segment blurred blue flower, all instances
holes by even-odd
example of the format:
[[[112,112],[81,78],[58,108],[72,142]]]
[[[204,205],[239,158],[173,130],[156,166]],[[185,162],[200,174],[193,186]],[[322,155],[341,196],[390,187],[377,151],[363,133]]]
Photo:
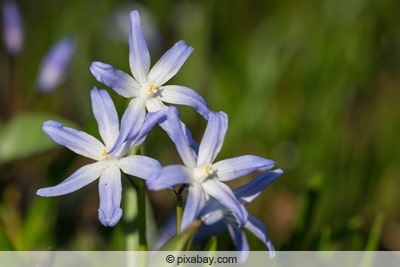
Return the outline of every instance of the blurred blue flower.
[[[140,17],[137,10],[130,12],[130,21],[131,25],[129,39],[129,60],[132,76],[107,64],[99,62],[93,62],[90,68],[92,73],[98,81],[103,83],[112,88],[120,95],[132,99],[121,120],[122,128],[120,140],[117,140],[115,149],[117,149],[121,142],[131,130],[125,125],[131,125],[134,120],[139,121],[144,119],[146,109],[150,112],[161,110],[165,111],[167,107],[163,102],[167,103],[188,105],[194,107],[202,116],[207,117],[209,110],[205,101],[200,95],[190,88],[176,85],[163,85],[177,73],[188,57],[192,53],[193,48],[189,46],[183,41],[179,41],[163,55],[157,63],[150,69],[150,55],[146,41],[140,25]]]
[[[149,130],[163,118],[164,112],[157,112],[149,113],[146,117],[143,124],[136,124],[131,133],[128,140],[125,141],[121,149],[111,154],[109,151],[117,139],[120,132],[118,116],[113,102],[107,91],[94,88],[91,92],[92,107],[95,118],[98,124],[98,130],[103,142],[84,132],[63,126],[61,123],[54,121],[46,121],[43,125],[43,131],[52,139],[57,143],[64,146],[78,154],[97,161],[80,168],[58,185],[51,187],[39,189],[36,194],[47,197],[63,195],[70,193],[79,189],[100,177],[99,184],[100,205],[99,210],[99,219],[104,226],[113,226],[118,222],[122,215],[122,211],[120,207],[121,199],[121,171],[130,175],[145,179],[151,176],[151,174],[161,168],[159,162],[154,159],[145,156],[137,155],[126,156],[132,148],[141,144],[144,140]]]
[[[7,1],[3,3],[3,37],[5,45],[6,50],[12,55],[18,54],[21,50],[23,46],[24,34],[21,16],[17,4],[13,1]]]
[[[167,112],[167,119],[171,125],[175,125],[168,134],[175,144],[179,154],[185,166],[179,165],[170,165],[163,168],[151,178],[146,181],[149,189],[156,190],[167,188],[172,188],[176,185],[186,184],[188,187],[188,196],[185,207],[182,220],[182,230],[186,228],[199,214],[211,196],[233,213],[241,225],[246,224],[248,213],[244,206],[238,201],[229,187],[223,182],[232,180],[246,175],[254,171],[263,171],[272,168],[276,162],[261,157],[250,155],[246,155],[223,160],[213,163],[222,146],[228,125],[228,120],[227,115],[223,112],[210,112],[206,129],[203,138],[200,143],[198,153],[192,149],[184,128],[180,122],[178,111],[175,107],[170,107]]]
[[[66,76],[70,62],[75,51],[75,39],[70,37],[64,37],[55,43],[50,49],[44,57],[41,63],[36,83],[39,92],[44,93],[48,93],[52,91],[61,83],[62,83]]]
[[[240,254],[242,263],[247,258],[249,247],[246,236],[236,219],[226,207],[222,206],[219,202],[214,199],[211,199],[202,211],[200,215],[202,221],[207,225],[218,227],[218,223],[222,222],[228,229],[230,235],[237,250],[244,252]],[[241,204],[246,205],[253,201],[267,186],[273,182],[283,174],[282,169],[278,169],[261,174],[245,185],[238,188],[233,191],[235,196]],[[265,226],[262,221],[251,215],[249,215],[247,220],[243,227],[250,231],[268,247],[271,259],[273,256],[274,258],[275,250],[271,242]]]

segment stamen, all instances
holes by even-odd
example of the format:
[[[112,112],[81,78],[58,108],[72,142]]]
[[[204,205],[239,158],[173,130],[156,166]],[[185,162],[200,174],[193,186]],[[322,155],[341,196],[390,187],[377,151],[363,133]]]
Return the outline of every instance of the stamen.
[[[148,92],[149,94],[153,94],[157,92],[158,90],[158,86],[152,83],[150,85],[149,83]]]
[[[214,172],[214,171],[211,164],[208,165],[199,167],[193,169],[193,178],[198,182],[202,182],[206,179],[210,177]]]
[[[213,173],[213,169],[211,164],[210,164],[206,166],[205,167],[205,171],[207,175],[211,175]]]
[[[104,147],[102,151],[101,150],[100,154],[103,159],[111,159],[111,156],[107,153],[109,152],[107,148]]]

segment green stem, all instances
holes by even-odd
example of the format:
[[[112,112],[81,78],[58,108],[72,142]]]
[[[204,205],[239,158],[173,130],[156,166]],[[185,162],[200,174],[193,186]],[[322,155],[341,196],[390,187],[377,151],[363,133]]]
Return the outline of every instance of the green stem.
[[[10,120],[15,112],[16,106],[16,61],[14,56],[9,56],[9,60],[8,79],[8,83],[5,90],[3,96],[2,94],[3,101],[2,105],[3,110],[1,111],[2,113],[2,118],[5,122],[6,121]]]
[[[146,189],[145,184],[143,180],[128,176],[127,176],[132,186],[135,188],[137,200],[136,203],[137,204],[136,211],[137,209],[136,217],[138,237],[139,247],[139,251],[147,251],[146,225]]]
[[[138,200],[137,193],[137,189],[136,185],[131,177],[126,176],[131,186],[126,186],[124,190],[124,217],[123,232],[124,246],[124,250],[129,251],[134,251],[138,250],[139,239],[138,234],[137,223],[138,217],[137,204]]]
[[[176,225],[176,232],[178,236],[181,232],[181,227],[183,212],[183,205],[182,194],[186,186],[184,185],[182,185],[175,193],[177,198],[176,209],[176,214],[177,218]]]
[[[142,251],[147,251],[147,247],[146,228],[146,188],[143,180],[139,180],[138,183],[139,184],[138,189],[138,220],[139,240],[139,250]]]

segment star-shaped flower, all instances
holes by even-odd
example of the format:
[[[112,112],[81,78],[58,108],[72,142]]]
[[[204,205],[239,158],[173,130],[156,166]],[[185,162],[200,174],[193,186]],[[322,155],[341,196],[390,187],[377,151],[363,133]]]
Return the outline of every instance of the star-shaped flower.
[[[103,83],[115,90],[119,94],[127,98],[133,98],[123,116],[121,122],[121,134],[113,150],[118,148],[122,141],[128,135],[129,129],[128,125],[134,125],[141,122],[144,118],[146,109],[150,112],[162,110],[166,110],[167,106],[163,102],[174,104],[179,104],[188,105],[194,107],[200,115],[206,118],[209,111],[207,104],[203,98],[193,90],[184,86],[172,85],[163,85],[176,74],[194,49],[181,40],[174,44],[159,60],[150,70],[150,56],[146,41],[140,26],[140,17],[137,10],[130,12],[130,20],[131,26],[129,38],[129,60],[132,76],[107,64],[99,62],[93,62],[90,68],[92,73],[98,81]]]
[[[228,229],[230,235],[237,250],[243,251],[240,255],[242,263],[247,258],[249,247],[245,233],[242,230],[239,223],[229,210],[214,199],[213,199],[207,203],[200,216],[205,225],[214,226],[216,227],[218,223],[222,222]],[[234,194],[241,204],[246,205],[253,201],[264,189],[282,175],[284,173],[280,168],[272,171],[261,174],[248,183],[234,190]],[[275,251],[264,224],[262,221],[251,215],[249,215],[247,220],[243,227],[250,231],[268,247],[270,254],[270,258],[274,257]]]
[[[184,131],[185,129],[180,122],[178,112],[176,108],[170,107],[167,113],[168,120],[171,125],[175,125],[174,130],[168,133],[175,144],[179,154],[185,166],[179,165],[171,165],[164,167],[150,179],[146,181],[149,189],[156,190],[167,188],[172,188],[176,185],[186,184],[188,187],[188,195],[182,219],[182,229],[184,229],[195,219],[196,219],[210,197],[214,198],[222,205],[232,212],[242,226],[246,223],[248,214],[244,206],[238,201],[229,187],[223,182],[232,180],[246,175],[254,171],[263,171],[272,168],[276,162],[261,157],[250,155],[246,155],[223,160],[213,163],[222,146],[228,125],[228,120],[227,115],[223,112],[210,112],[207,126],[199,147],[198,153],[192,149]]]
[[[145,179],[149,178],[153,172],[161,168],[161,166],[158,161],[149,157],[138,155],[134,155],[126,156],[129,151],[143,142],[151,128],[164,116],[163,112],[159,112],[149,113],[142,124],[136,124],[119,150],[113,153],[109,152],[118,138],[120,132],[118,115],[111,98],[105,90],[99,90],[95,88],[91,91],[92,108],[96,120],[98,124],[99,133],[103,142],[84,132],[69,128],[56,121],[46,121],[43,125],[43,131],[52,139],[57,143],[66,147],[76,153],[96,161],[80,168],[58,185],[51,187],[39,189],[36,194],[44,197],[64,195],[75,191],[92,182],[100,177],[99,184],[100,205],[99,210],[99,219],[104,226],[114,226],[120,219],[122,215],[122,211],[120,207],[122,187],[121,184],[121,175],[120,171],[130,175]]]

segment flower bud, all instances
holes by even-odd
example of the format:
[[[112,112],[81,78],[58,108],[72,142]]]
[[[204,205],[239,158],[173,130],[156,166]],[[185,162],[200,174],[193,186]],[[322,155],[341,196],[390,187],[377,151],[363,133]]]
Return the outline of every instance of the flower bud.
[[[45,56],[42,61],[37,79],[37,87],[40,93],[48,93],[54,90],[65,78],[72,57],[75,51],[75,40],[69,37],[65,37],[52,46]]]
[[[22,50],[24,36],[21,16],[17,4],[13,1],[6,1],[3,5],[3,38],[6,50],[9,54],[14,55],[18,54]]]

